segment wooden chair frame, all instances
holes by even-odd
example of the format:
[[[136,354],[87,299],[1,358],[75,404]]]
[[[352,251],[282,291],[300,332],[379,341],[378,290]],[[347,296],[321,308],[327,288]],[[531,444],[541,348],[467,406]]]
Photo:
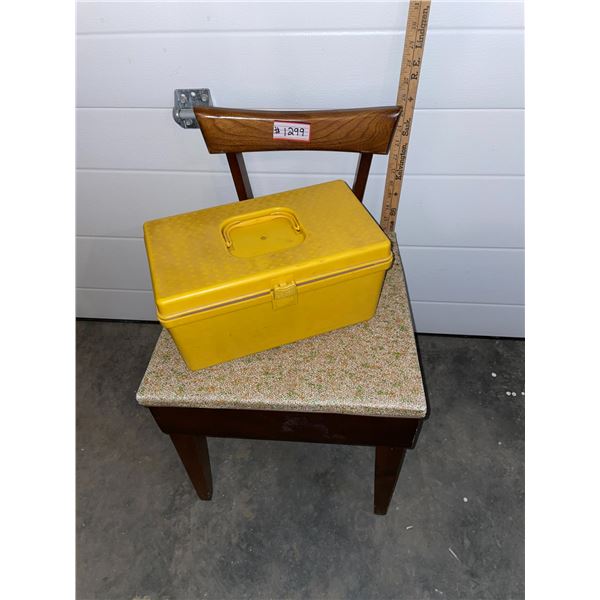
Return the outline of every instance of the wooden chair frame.
[[[415,446],[423,420],[419,418],[399,418],[325,413],[171,407],[150,407],[150,411],[161,430],[170,436],[198,496],[204,501],[212,498],[212,478],[206,437],[276,440],[375,446],[374,512],[382,516],[387,512],[406,451]],[[210,153],[226,153],[239,200],[247,200],[253,197],[242,153],[254,151],[297,150],[322,150],[356,152],[360,154],[353,186],[354,193],[362,203],[373,154],[387,154],[400,112],[400,106],[323,111],[253,111],[212,107],[196,107],[194,111]],[[308,142],[273,139],[273,122],[277,121],[310,123],[312,136]]]
[[[399,106],[323,111],[257,111],[200,106],[193,109],[210,153],[225,153],[239,200],[250,200],[253,196],[242,152],[294,150],[318,150],[360,153],[352,190],[362,203],[373,154],[387,154],[394,130],[401,111]],[[273,125],[274,121],[308,123],[312,129],[311,141],[273,139]]]

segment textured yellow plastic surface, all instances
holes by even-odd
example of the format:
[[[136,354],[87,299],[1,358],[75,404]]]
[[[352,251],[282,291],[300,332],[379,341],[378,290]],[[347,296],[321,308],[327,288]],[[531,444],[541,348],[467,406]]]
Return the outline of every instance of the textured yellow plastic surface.
[[[342,180],[326,183],[148,222],[144,224],[144,234],[159,321],[169,330],[189,368],[194,370],[369,319],[375,312],[385,272],[392,262],[390,241]]]

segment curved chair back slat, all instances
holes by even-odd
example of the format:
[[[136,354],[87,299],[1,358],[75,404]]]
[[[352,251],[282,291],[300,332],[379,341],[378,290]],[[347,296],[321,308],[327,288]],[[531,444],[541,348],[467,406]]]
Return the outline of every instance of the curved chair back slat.
[[[318,150],[381,154],[387,154],[393,132],[401,109],[397,106],[385,107],[336,110],[302,111],[266,111],[234,109],[215,107],[196,107],[194,111],[210,153],[228,153],[285,150]],[[310,140],[303,140],[274,138],[274,126],[275,122],[289,122],[309,125],[310,129]]]
[[[357,152],[360,156],[352,190],[362,203],[373,154],[387,154],[401,110],[399,106],[330,110],[300,111],[267,111],[198,106],[193,109],[210,153],[226,153],[239,200],[245,200],[253,197],[242,152],[294,150],[308,150]],[[303,139],[283,137],[281,122],[301,129]]]

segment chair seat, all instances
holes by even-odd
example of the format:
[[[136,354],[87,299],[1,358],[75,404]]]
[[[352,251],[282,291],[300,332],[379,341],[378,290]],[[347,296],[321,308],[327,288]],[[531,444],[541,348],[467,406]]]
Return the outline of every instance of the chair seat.
[[[396,261],[386,276],[376,315],[369,321],[197,371],[189,371],[168,332],[162,331],[137,394],[138,403],[145,406],[156,406],[318,412],[410,418],[424,418],[427,408],[403,272],[395,239],[392,239]]]

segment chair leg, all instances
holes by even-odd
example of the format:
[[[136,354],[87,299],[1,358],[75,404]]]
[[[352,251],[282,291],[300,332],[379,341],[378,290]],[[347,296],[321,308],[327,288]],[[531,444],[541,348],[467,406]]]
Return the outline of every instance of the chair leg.
[[[170,434],[171,439],[175,447],[191,481],[200,499],[205,500],[211,500],[212,496],[212,478],[208,448],[206,437],[182,434]]]
[[[376,446],[375,465],[374,494],[374,510],[375,514],[382,515],[386,515],[393,494],[403,461],[406,452],[405,448],[385,446]]]

